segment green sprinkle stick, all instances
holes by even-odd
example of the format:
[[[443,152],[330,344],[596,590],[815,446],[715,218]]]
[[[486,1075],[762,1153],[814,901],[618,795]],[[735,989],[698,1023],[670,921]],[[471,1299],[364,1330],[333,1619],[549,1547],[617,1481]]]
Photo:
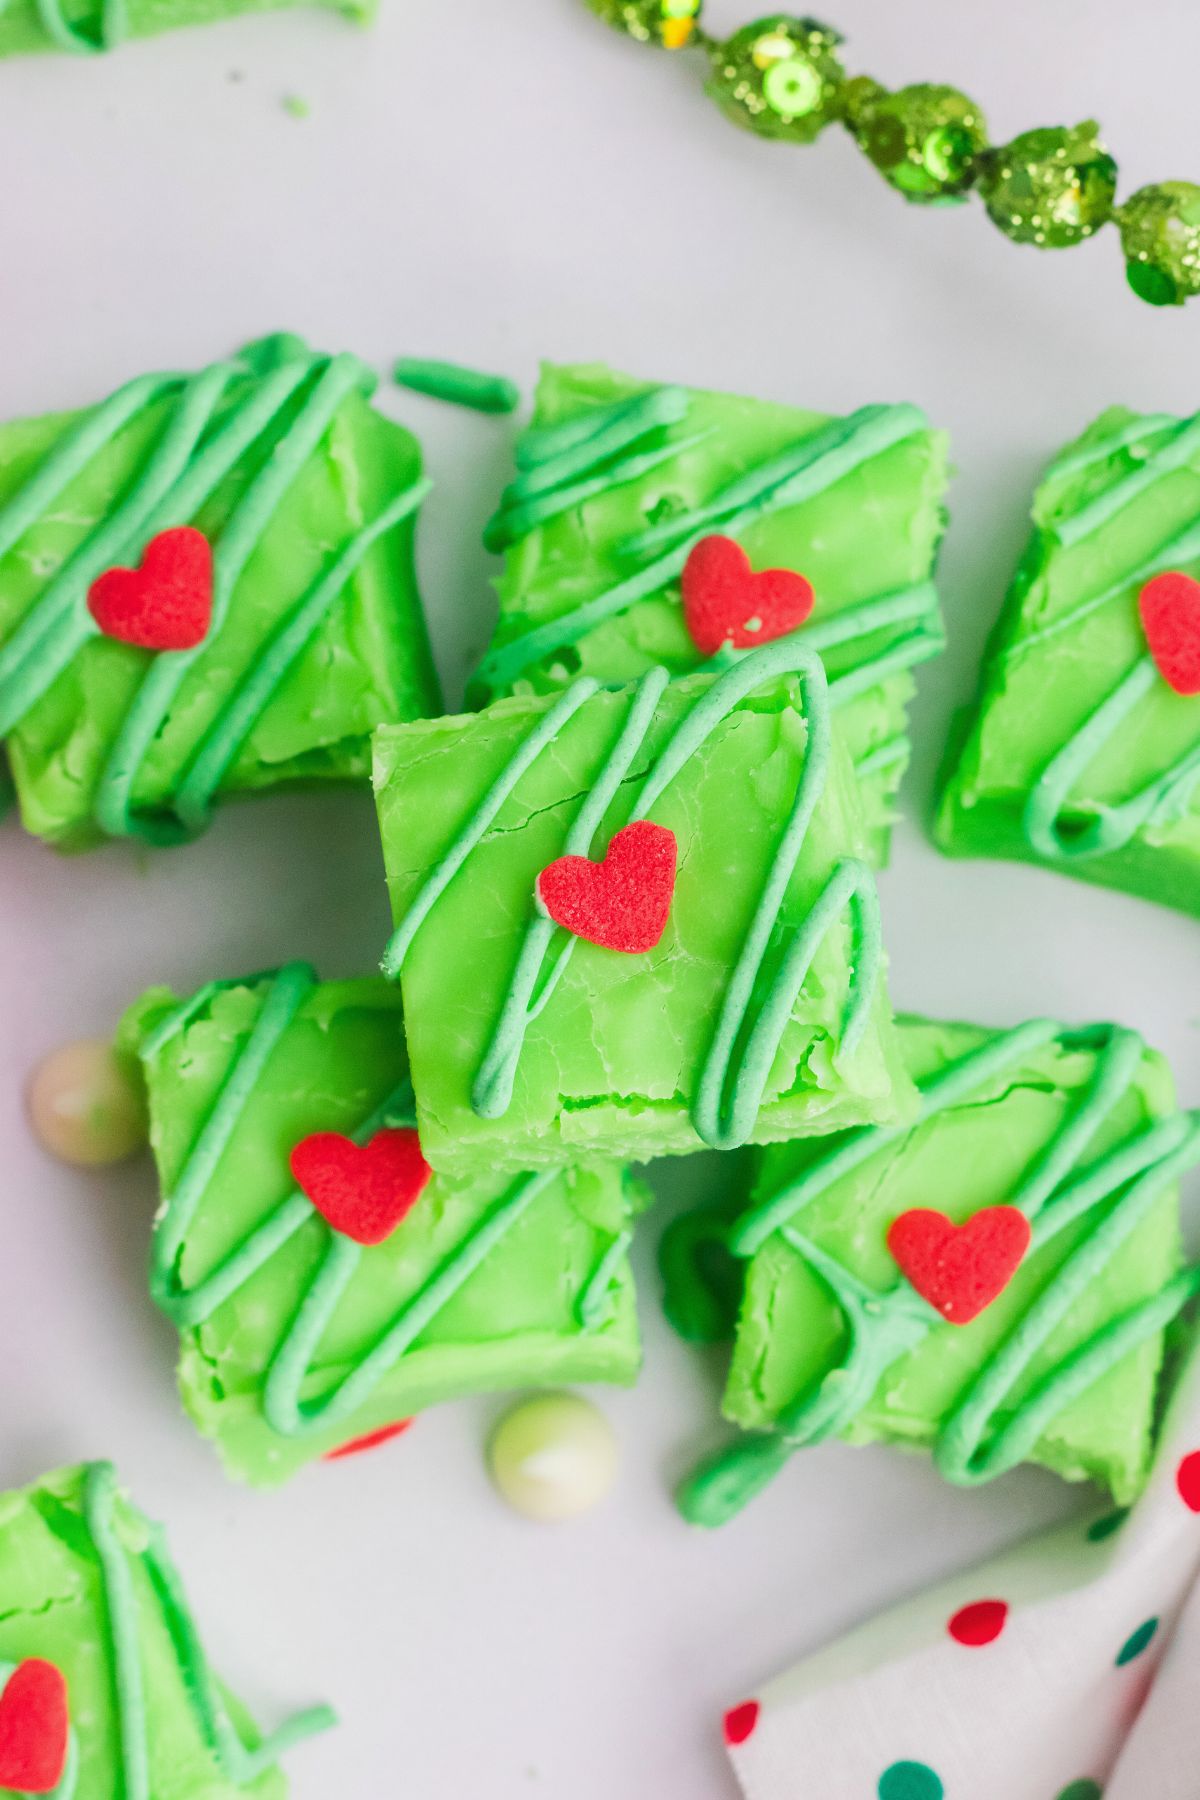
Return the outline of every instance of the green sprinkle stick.
[[[508,414],[515,411],[520,401],[520,393],[516,384],[506,377],[472,369],[458,364],[430,359],[400,358],[395,365],[393,375],[397,384],[430,397],[485,413]]]

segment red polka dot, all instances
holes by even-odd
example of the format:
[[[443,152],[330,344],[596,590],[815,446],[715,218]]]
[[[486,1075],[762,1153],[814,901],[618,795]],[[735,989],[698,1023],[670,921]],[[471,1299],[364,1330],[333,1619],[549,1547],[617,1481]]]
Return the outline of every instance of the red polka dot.
[[[732,1707],[723,1717],[723,1731],[725,1743],[733,1748],[749,1740],[755,1729],[760,1715],[760,1703],[755,1700],[749,1700]]]
[[[996,1599],[985,1599],[968,1604],[955,1613],[947,1623],[947,1632],[957,1643],[970,1647],[984,1646],[998,1638],[1005,1626],[1009,1611],[1008,1602]]]
[[[1194,1451],[1182,1458],[1176,1470],[1176,1483],[1179,1494],[1185,1505],[1193,1512],[1200,1513],[1200,1451]]]
[[[408,1430],[415,1421],[410,1417],[382,1427],[374,1431],[352,1440],[326,1453],[322,1460],[329,1462],[366,1452],[396,1438]]]

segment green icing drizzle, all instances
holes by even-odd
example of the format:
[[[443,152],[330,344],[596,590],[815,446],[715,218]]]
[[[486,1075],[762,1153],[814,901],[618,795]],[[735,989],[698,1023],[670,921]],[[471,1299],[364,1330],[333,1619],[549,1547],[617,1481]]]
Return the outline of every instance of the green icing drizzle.
[[[59,48],[78,54],[97,54],[116,48],[129,36],[128,0],[99,0],[98,18],[90,29],[74,25],[68,18],[63,0],[35,0],[38,17],[46,33]]]
[[[484,529],[484,547],[496,552],[543,523],[600,492],[637,480],[712,434],[707,432],[640,451],[636,448],[648,434],[683,420],[691,401],[688,392],[682,388],[664,387],[582,414],[583,429],[573,429],[581,421],[573,419],[561,427],[527,435],[517,477],[505,488],[497,511]]]
[[[481,1218],[430,1279],[400,1307],[378,1340],[334,1390],[317,1405],[301,1398],[323,1336],[365,1253],[363,1247],[328,1227],[327,1250],[267,1371],[262,1410],[273,1431],[291,1438],[331,1429],[357,1411],[425,1327],[453,1297],[559,1172],[549,1170],[519,1178]],[[165,1194],[152,1249],[150,1288],[155,1302],[182,1329],[202,1323],[305,1226],[318,1217],[306,1196],[295,1188],[198,1283],[185,1288],[178,1272],[186,1237],[208,1185],[269,1060],[317,981],[308,964],[290,964],[273,976],[252,1030],[232,1064],[190,1149],[171,1193]],[[147,1062],[221,990],[241,983],[215,982],[166,1015],[141,1043],[141,1058]],[[382,1129],[416,1123],[411,1086],[406,1080],[350,1134],[362,1144]],[[599,1305],[584,1327],[597,1330],[605,1321]],[[612,1258],[609,1274],[624,1250],[626,1241]]]
[[[112,1658],[121,1763],[121,1800],[152,1800],[149,1763],[150,1741],[139,1642],[137,1603],[129,1559],[118,1538],[114,1521],[117,1492],[115,1474],[108,1463],[95,1463],[84,1472],[83,1515],[100,1563]],[[155,1588],[177,1654],[186,1692],[196,1713],[204,1737],[228,1779],[242,1787],[298,1742],[337,1723],[329,1707],[316,1707],[296,1716],[254,1750],[247,1749],[228,1717],[195,1630],[180,1579],[168,1555],[161,1530],[143,1518],[150,1540],[140,1558]]]
[[[1129,798],[1116,805],[1089,804],[1090,817],[1085,820],[1063,820],[1070,794],[1093,762],[1161,679],[1150,653],[1141,657],[1052,759],[1030,790],[1022,820],[1026,839],[1038,855],[1049,860],[1083,860],[1120,849],[1145,825],[1167,814],[1184,801],[1200,776],[1200,739],[1163,772]]]
[[[87,592],[97,576],[123,559],[133,559],[158,532],[195,517],[233,467],[266,433],[274,433],[263,466],[244,491],[215,541],[212,623],[204,643],[195,649],[153,657],[99,778],[94,818],[107,836],[135,836],[155,846],[180,843],[206,828],[215,791],[286,675],[308,645],[377,539],[418,508],[430,484],[416,481],[348,540],[327,570],[265,642],[198,744],[167,807],[139,811],[132,798],[147,756],[159,737],[188,673],[218,639],[236,587],[290,486],[316,450],[345,399],[373,378],[354,356],[313,357],[299,341],[280,335],[246,350],[239,363],[219,363],[192,377],[145,377],[122,388],[82,420],[51,453],[27,483],[0,511],[0,557],[7,552],[119,431],[148,406],[178,388],[178,401],[151,456],[127,495],[68,559],[0,651],[0,734],[11,731],[87,643],[101,634],[86,608]],[[232,381],[250,371],[254,383],[209,434]],[[308,389],[291,421],[280,430],[279,417],[307,382]]]
[[[513,412],[520,403],[519,389],[509,378],[434,359],[400,358],[394,366],[393,377],[397,384],[424,395],[486,413],[500,414]]]
[[[373,1349],[326,1399],[316,1405],[301,1401],[304,1382],[321,1337],[361,1259],[362,1247],[333,1233],[326,1257],[268,1371],[263,1410],[270,1426],[281,1435],[293,1437],[329,1429],[354,1413],[437,1313],[447,1304],[546,1187],[557,1179],[558,1171],[551,1169],[521,1178],[485,1215],[424,1286],[400,1308]]]
[[[612,1314],[614,1282],[622,1262],[632,1243],[634,1233],[626,1226],[613,1240],[603,1254],[582,1293],[578,1305],[578,1316],[581,1327],[586,1331],[596,1330],[608,1321]]]
[[[1180,1113],[1137,1133],[1081,1167],[1088,1145],[1134,1078],[1143,1050],[1138,1034],[1109,1024],[1071,1032],[1048,1020],[1035,1020],[990,1040],[921,1083],[918,1124],[968,1099],[994,1078],[1052,1042],[1095,1052],[1096,1066],[1087,1088],[1007,1199],[1032,1220],[1031,1256],[1091,1210],[1112,1203],[982,1367],[941,1427],[932,1454],[946,1480],[972,1486],[1003,1473],[1027,1457],[1053,1418],[1140,1343],[1163,1329],[1200,1290],[1200,1266],[1175,1275],[1158,1293],[1107,1324],[1057,1364],[1015,1405],[1010,1396],[1047,1340],[1180,1172],[1200,1162],[1200,1112]],[[733,1516],[773,1478],[794,1450],[842,1431],[872,1398],[885,1371],[943,1320],[905,1281],[882,1293],[868,1287],[793,1226],[791,1221],[841,1176],[901,1141],[911,1127],[871,1127],[848,1133],[796,1177],[736,1221],[728,1237],[735,1255],[750,1256],[777,1231],[810,1265],[838,1303],[847,1329],[844,1360],[782,1411],[774,1431],[736,1442],[697,1469],[679,1489],[679,1508],[692,1522],[714,1526]]]
[[[1141,465],[1119,477],[1092,500],[1067,517],[1051,526],[1054,536],[1065,546],[1076,544],[1106,524],[1135,499],[1165,476],[1184,467],[1200,447],[1200,413],[1178,423],[1162,445],[1149,455]]]
[[[1200,560],[1200,523],[1192,523],[1157,547],[1136,569],[1124,575],[1097,594],[1079,603],[1055,617],[1050,623],[1023,634],[1002,652],[1002,660],[1006,663],[1017,661],[1038,646],[1070,629],[1117,599],[1130,599],[1132,590],[1138,589],[1156,574]]]
[[[732,710],[757,688],[786,673],[797,676],[808,735],[804,763],[792,807],[724,994],[691,1109],[694,1128],[705,1143],[725,1150],[746,1141],[752,1133],[776,1052],[819,946],[842,912],[848,912],[854,933],[851,978],[841,1048],[851,1054],[866,1027],[883,956],[873,874],[858,858],[842,858],[780,959],[755,1019],[750,1021],[751,1005],[787,892],[828,775],[831,746],[831,712],[824,668],[816,652],[790,636],[750,653],[694,698],[649,772],[633,803],[631,821],[645,819],[671,783]],[[472,1106],[480,1117],[501,1118],[510,1104],[518,1063],[529,1026],[544,1009],[580,942],[537,911],[528,924],[499,1017],[472,1088]],[[585,677],[566,690],[525,739],[412,901],[387,947],[381,966],[387,978],[396,979],[422,922],[488,830],[523,774],[597,688]],[[640,680],[616,739],[564,841],[563,854],[585,854],[644,741],[669,678],[666,669],[654,667]],[[544,976],[543,969],[557,937],[559,946]]]
[[[912,406],[867,406],[841,420],[834,420],[765,463],[737,477],[705,505],[654,525],[621,545],[622,554],[634,560],[647,555],[652,559],[626,578],[590,600],[490,651],[481,664],[475,680],[492,691],[507,688],[524,669],[580,640],[597,625],[658,592],[678,577],[694,544],[715,530],[734,536],[767,511],[807,501],[880,453],[926,429],[925,416]],[[539,494],[554,489],[554,471],[569,470],[572,480],[577,475],[576,459],[590,471],[596,459],[587,455],[593,440],[582,432],[592,413],[540,434],[530,466]],[[601,410],[609,419],[597,435],[616,430],[612,416],[623,411],[621,405]],[[637,399],[644,405],[656,395],[687,391],[659,389]],[[582,441],[566,429],[576,427]],[[550,474],[539,466],[544,458]]]
[[[1118,451],[1124,449],[1134,450],[1146,440],[1160,432],[1177,428],[1179,421],[1170,414],[1139,415],[1102,437],[1090,440],[1062,453],[1054,459],[1046,474],[1058,480],[1075,475],[1109,458]]]

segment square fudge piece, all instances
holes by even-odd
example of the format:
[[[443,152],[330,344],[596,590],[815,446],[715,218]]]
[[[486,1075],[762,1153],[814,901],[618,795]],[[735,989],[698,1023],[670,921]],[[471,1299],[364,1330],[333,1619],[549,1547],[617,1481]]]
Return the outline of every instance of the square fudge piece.
[[[558,697],[513,696],[476,715],[382,730],[377,738],[375,786],[396,929],[383,963],[401,982],[422,1143],[435,1168],[526,1167],[600,1155],[638,1160],[904,1117],[913,1100],[886,996],[874,878],[864,862],[860,799],[844,747],[834,733],[822,661],[795,636],[767,645],[722,674],[674,681],[658,666],[632,688],[604,691],[583,677]]]
[[[118,1491],[111,1465],[99,1463],[49,1473],[33,1487],[0,1495],[0,1704],[5,1716],[0,1753],[0,1789],[78,1800],[193,1800],[284,1799],[288,1784],[275,1765],[289,1747],[336,1722],[328,1707],[313,1708],[265,1740],[215,1676],[206,1658],[180,1577],[168,1554],[163,1533]]]
[[[764,1153],[751,1201],[730,1231],[730,1248],[750,1261],[723,1410],[739,1426],[776,1431],[777,1464],[797,1447],[837,1434],[849,1441],[929,1446],[944,1477],[966,1485],[988,1480],[1023,1460],[1042,1464],[1070,1480],[1095,1479],[1126,1503],[1146,1479],[1152,1448],[1165,1329],[1199,1287],[1196,1270],[1181,1271],[1178,1174],[1200,1160],[1200,1116],[1177,1111],[1169,1067],[1134,1032],[1110,1025],[1071,1029],[1040,1019],[1005,1032],[905,1017],[899,1022],[906,1057],[923,1099],[919,1123],[772,1148]],[[687,1491],[691,1505],[737,1492],[740,1451],[736,1446]],[[752,1486],[770,1470],[772,1443],[753,1437],[739,1472]]]
[[[278,10],[302,4],[330,7],[354,20],[369,23],[377,9],[377,0],[11,0],[0,11],[0,56],[39,51],[62,50],[78,54],[93,54],[113,49],[129,38],[148,36],[184,26],[216,22],[248,12]]]
[[[640,1357],[632,1279],[626,1254],[639,1187],[618,1168],[565,1169],[506,1178],[486,1171],[465,1182],[430,1177],[417,1142],[398,992],[380,978],[318,984],[309,968],[294,964],[274,976],[211,985],[186,1002],[153,990],[127,1015],[118,1040],[141,1060],[163,1197],[152,1257],[152,1293],[181,1332],[180,1386],[186,1408],[235,1476],[264,1486],[282,1481],[307,1462],[379,1433],[438,1401],[482,1390],[573,1382],[632,1382]]]
[[[1034,500],[1032,538],[988,653],[976,709],[959,721],[935,829],[939,846],[950,854],[1023,859],[1200,915],[1200,585],[1200,421],[1112,409],[1052,462]]]
[[[803,635],[826,659],[832,692],[863,787],[869,849],[876,862],[885,861],[895,796],[908,757],[907,716],[915,665],[941,649],[942,632],[932,570],[945,519],[946,441],[913,406],[867,406],[844,419],[728,394],[649,384],[591,365],[543,369],[533,424],[517,444],[518,471],[488,529],[487,542],[506,551],[497,633],[472,690],[485,700],[510,692],[550,692],[583,672],[608,683],[629,681],[657,662],[678,676],[706,663],[723,634],[725,660],[755,631],[755,588],[747,605],[728,612],[681,606],[681,574],[693,545],[709,536],[735,540],[755,570],[791,570],[811,585]],[[758,632],[776,636],[778,627],[765,616],[757,619]]]
[[[312,355],[295,339],[279,335],[196,374],[140,377],[86,412],[0,426],[0,724],[27,829],[66,849],[84,848],[109,835],[174,843],[204,828],[216,797],[277,787],[365,780],[373,727],[437,710],[439,701],[412,565],[413,518],[425,490],[416,441],[368,405],[372,374],[353,357]]]

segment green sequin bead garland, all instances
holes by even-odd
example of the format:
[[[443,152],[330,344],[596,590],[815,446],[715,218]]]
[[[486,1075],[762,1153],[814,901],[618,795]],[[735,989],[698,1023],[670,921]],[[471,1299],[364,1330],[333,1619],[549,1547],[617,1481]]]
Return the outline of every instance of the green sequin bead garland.
[[[1146,186],[1116,205],[1117,164],[1102,143],[1097,123],[1030,129],[1003,146],[988,144],[983,110],[969,97],[951,86],[920,82],[891,92],[869,76],[847,77],[838,49],[843,39],[835,29],[808,16],[775,13],[761,17],[721,41],[708,36],[701,24],[702,0],[584,0],[593,12],[629,37],[670,50],[700,48],[712,63],[706,90],[729,120],[768,139],[808,144],[830,123],[841,122],[883,178],[909,201],[926,205],[956,202],[975,190],[996,226],[1014,242],[1052,249],[1070,248],[1111,223],[1119,230],[1129,286],[1150,305],[1179,305],[1200,290],[1200,186],[1180,180]]]

